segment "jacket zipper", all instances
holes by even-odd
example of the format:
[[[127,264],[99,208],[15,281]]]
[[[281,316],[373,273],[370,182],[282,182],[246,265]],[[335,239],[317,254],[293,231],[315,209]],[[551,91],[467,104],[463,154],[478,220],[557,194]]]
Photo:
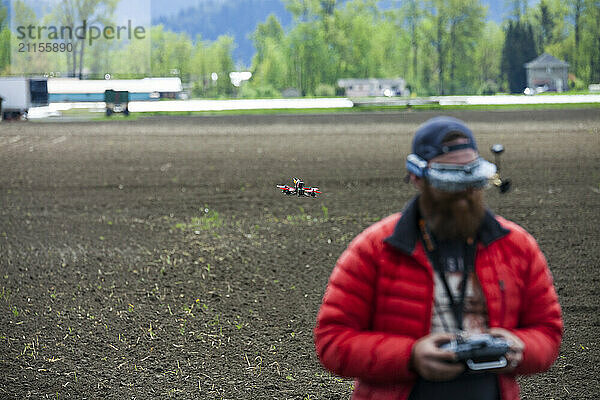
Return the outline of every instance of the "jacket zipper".
[[[506,299],[505,292],[505,285],[503,280],[499,280],[498,282],[500,290],[501,300],[501,310],[500,327],[504,327],[506,311],[506,302],[505,297]]]
[[[499,278],[497,269],[493,266],[493,272],[498,283],[499,288],[500,292],[500,313],[498,321],[499,323],[498,327],[505,327],[506,307],[506,297],[505,284],[504,280]]]

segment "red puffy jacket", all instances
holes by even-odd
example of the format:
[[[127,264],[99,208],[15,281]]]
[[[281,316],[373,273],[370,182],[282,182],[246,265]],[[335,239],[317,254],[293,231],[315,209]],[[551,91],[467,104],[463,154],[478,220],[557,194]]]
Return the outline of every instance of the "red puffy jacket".
[[[337,375],[356,379],[353,399],[407,399],[418,376],[409,367],[412,348],[416,340],[430,333],[434,287],[433,270],[418,236],[418,203],[415,198],[402,214],[394,214],[373,225],[357,236],[339,258],[330,278],[317,319],[314,336],[317,353],[323,366]],[[475,270],[485,296],[488,310],[489,327],[502,327],[515,333],[525,344],[522,361],[512,375],[499,375],[499,387],[502,400],[519,400],[519,387],[514,374],[532,374],[547,370],[557,357],[563,333],[561,310],[546,261],[533,237],[519,226],[487,211],[480,231],[475,264]]]

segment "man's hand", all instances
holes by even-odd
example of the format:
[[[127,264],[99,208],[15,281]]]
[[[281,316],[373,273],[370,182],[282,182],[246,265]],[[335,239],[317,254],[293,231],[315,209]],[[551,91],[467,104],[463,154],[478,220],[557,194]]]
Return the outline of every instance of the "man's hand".
[[[523,356],[524,344],[518,336],[507,330],[502,328],[491,328],[488,333],[493,336],[501,338],[509,342],[509,350],[506,354],[507,366],[493,371],[497,373],[510,373],[515,370],[522,360]]]
[[[439,346],[454,339],[454,335],[446,333],[434,333],[423,337],[416,342],[413,347],[411,357],[411,366],[422,378],[432,381],[447,381],[455,378],[465,370],[463,363],[453,363],[457,360],[455,353],[447,350],[440,349]]]

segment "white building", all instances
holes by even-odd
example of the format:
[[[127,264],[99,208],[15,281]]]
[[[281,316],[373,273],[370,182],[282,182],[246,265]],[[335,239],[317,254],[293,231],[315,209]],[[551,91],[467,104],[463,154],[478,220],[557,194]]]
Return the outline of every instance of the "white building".
[[[130,101],[158,100],[160,98],[175,98],[182,93],[182,83],[179,77],[169,77],[167,78],[120,79],[96,80],[81,80],[77,78],[48,78],[48,93],[50,102],[84,102],[89,101],[93,102],[104,101],[104,94],[105,90],[126,91],[130,92]]]
[[[384,96],[388,97],[395,96],[407,96],[411,93],[407,90],[405,80],[401,78],[389,79],[367,78],[369,79],[341,79],[337,81],[338,86],[345,89],[345,95],[348,97],[375,97]]]

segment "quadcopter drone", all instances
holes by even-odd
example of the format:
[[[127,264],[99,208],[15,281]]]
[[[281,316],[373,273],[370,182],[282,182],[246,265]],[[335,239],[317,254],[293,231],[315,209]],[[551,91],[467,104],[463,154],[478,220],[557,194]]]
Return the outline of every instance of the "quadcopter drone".
[[[278,184],[277,187],[278,189],[282,190],[282,193],[290,196],[293,195],[300,197],[306,196],[307,197],[317,197],[321,192],[318,187],[305,187],[302,179],[298,178],[293,178],[294,186],[291,186],[283,184]]]

